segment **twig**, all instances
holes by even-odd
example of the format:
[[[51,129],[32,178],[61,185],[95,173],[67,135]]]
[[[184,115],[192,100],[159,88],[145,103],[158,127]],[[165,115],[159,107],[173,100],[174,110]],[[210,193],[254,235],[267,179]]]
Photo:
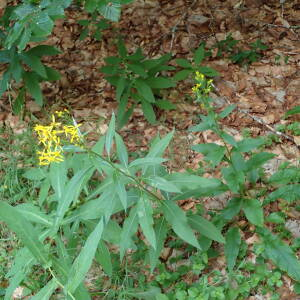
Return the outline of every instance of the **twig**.
[[[237,107],[237,111],[246,115],[252,119],[256,122],[262,125],[271,131],[275,134],[282,138],[284,138],[290,141],[297,146],[298,149],[300,149],[300,145],[298,145],[292,137],[284,133],[278,131],[264,121],[260,118],[249,113],[248,110],[242,109],[241,109]],[[213,83],[213,86],[218,95],[225,99],[225,100],[228,104],[232,104],[228,99],[226,96],[221,95],[220,91]]]

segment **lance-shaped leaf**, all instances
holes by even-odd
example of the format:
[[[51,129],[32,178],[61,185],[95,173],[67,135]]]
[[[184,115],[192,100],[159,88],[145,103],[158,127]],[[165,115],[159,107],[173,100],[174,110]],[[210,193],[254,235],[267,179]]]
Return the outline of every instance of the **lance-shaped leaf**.
[[[225,255],[227,263],[228,270],[231,272],[235,266],[237,257],[239,252],[241,240],[241,238],[238,227],[234,227],[229,229],[226,235],[225,251]]]
[[[144,234],[151,246],[155,249],[156,249],[156,238],[153,226],[153,216],[152,218],[153,211],[150,199],[148,199],[146,194],[143,194],[141,198],[139,200],[137,205],[137,209],[139,220],[140,225]]]
[[[0,202],[0,220],[4,221],[12,231],[14,231],[24,244],[38,261],[45,267],[51,266],[51,260],[49,254],[44,245],[40,242],[38,233],[31,223],[15,208],[4,202]]]
[[[197,240],[193,231],[188,224],[187,218],[182,209],[180,209],[173,201],[167,200],[165,200],[161,202],[162,206],[161,207],[167,220],[176,234],[182,239],[193,246],[199,249],[201,249],[201,248]]]
[[[65,288],[69,293],[73,293],[77,288],[83,280],[91,265],[98,245],[101,238],[104,227],[104,222],[102,218],[101,218],[98,224],[89,236],[85,244],[76,258],[74,262],[68,275],[68,280]]]

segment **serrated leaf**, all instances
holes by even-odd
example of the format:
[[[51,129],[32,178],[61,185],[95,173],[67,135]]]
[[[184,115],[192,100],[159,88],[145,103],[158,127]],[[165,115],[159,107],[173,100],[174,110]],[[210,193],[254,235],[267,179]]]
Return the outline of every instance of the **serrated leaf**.
[[[289,167],[291,168],[287,168],[279,170],[275,173],[269,178],[269,183],[282,184],[292,183],[296,183],[300,181],[300,168],[296,167]]]
[[[219,117],[222,118],[226,118],[236,107],[237,106],[233,104],[228,106],[220,113],[219,112]]]
[[[180,58],[175,60],[176,64],[180,66],[181,67],[189,69],[192,69],[193,66],[192,65],[187,59]]]
[[[165,200],[161,202],[161,207],[167,220],[169,224],[171,224],[172,228],[177,235],[183,240],[195,247],[201,250],[201,248],[197,240],[193,231],[188,224],[187,219],[183,211],[172,201],[168,200]]]
[[[282,270],[288,273],[288,275],[297,281],[300,281],[300,263],[299,261],[290,247],[276,236],[271,234],[268,229],[264,228],[261,235],[264,241],[264,248],[263,256],[273,261],[273,263],[277,266]]]
[[[198,70],[203,74],[206,76],[211,77],[215,77],[220,75],[217,71],[212,68],[205,66],[201,66],[197,68],[199,69]]]
[[[33,72],[24,72],[24,78],[26,89],[32,96],[35,100],[38,105],[42,106],[43,104],[43,99],[42,92],[40,88],[38,79],[37,75]]]
[[[226,150],[224,146],[220,146],[214,143],[205,143],[207,144],[203,144],[193,145],[192,148],[195,151],[201,153],[205,156],[205,160],[208,161],[209,161],[215,166],[219,164],[222,160],[225,154],[225,150]]]
[[[157,157],[162,156],[163,153],[169,144],[174,134],[174,131],[172,131],[165,136],[156,143],[153,145],[151,147],[148,154],[147,153],[147,157]]]
[[[142,107],[142,108],[144,115],[149,123],[154,124],[156,123],[156,118],[155,113],[151,104],[146,101],[142,99],[141,101]]]
[[[137,206],[137,210],[139,221],[139,223],[146,238],[150,244],[153,248],[154,249],[156,249],[156,239],[155,232],[153,226],[154,223],[152,213],[153,215],[153,211],[152,207],[151,202],[144,193],[139,200]]]
[[[111,119],[108,129],[108,130],[106,134],[105,143],[105,149],[108,155],[109,157],[113,141],[113,138],[115,134],[115,116],[113,112]]]
[[[242,206],[242,208],[247,218],[252,224],[262,227],[264,222],[263,214],[263,210],[260,202],[256,199],[244,199]]]
[[[200,45],[196,50],[194,54],[194,61],[196,65],[202,64],[200,63],[203,61],[205,54],[205,50],[203,45]]]
[[[261,153],[254,154],[246,163],[247,169],[248,171],[256,169],[260,167],[268,161],[275,157],[276,155],[272,153],[264,152],[259,152]]]
[[[150,103],[154,103],[155,102],[155,98],[152,91],[151,87],[146,83],[146,81],[139,78],[137,79],[136,79],[134,87],[136,88],[140,96],[144,99]]]
[[[248,138],[237,142],[237,147],[236,147],[239,152],[248,152],[258,147],[259,147],[264,144],[264,139],[262,138]]]
[[[161,99],[160,99],[156,101],[155,105],[161,109],[166,110],[173,110],[177,108],[174,104],[167,100]]]
[[[239,251],[241,242],[241,238],[238,227],[233,227],[228,230],[228,231],[225,238],[226,239],[225,248],[224,250],[227,263],[227,267],[230,273],[232,271],[236,263],[236,261]]]
[[[159,89],[166,88],[175,87],[176,85],[173,81],[167,78],[163,77],[159,76],[161,77],[156,77],[148,78],[144,81],[151,87],[149,88]]]
[[[245,183],[245,176],[244,172],[235,170],[232,166],[229,167],[220,169],[225,180],[231,191],[235,193],[239,193],[241,186],[243,186]]]
[[[274,201],[281,198],[291,203],[297,200],[299,200],[300,190],[300,184],[292,184],[284,186],[283,186],[279,188],[273,192],[268,195],[267,200],[270,201]]]
[[[102,2],[104,3],[98,3],[98,7],[97,9],[103,17],[109,20],[116,22],[119,20],[121,12],[121,8],[120,1],[116,0],[106,0]]]
[[[33,255],[45,268],[51,266],[51,260],[47,251],[44,246],[39,239],[39,235],[35,227],[33,227],[31,223],[15,208],[4,202],[0,202],[0,219],[6,223],[11,230],[15,232],[20,239]]]
[[[222,214],[221,214],[224,219],[229,220],[230,220],[237,215],[238,215],[241,209],[243,201],[243,199],[237,197],[233,197],[235,198],[230,199],[227,204],[225,208],[223,209]]]
[[[116,91],[116,99],[119,103],[121,98],[121,97],[126,87],[127,81],[125,77],[120,77],[117,84]]]
[[[101,218],[98,224],[89,236],[86,241],[79,254],[76,258],[69,272],[68,276],[68,280],[65,286],[65,289],[72,294],[77,288],[83,280],[86,274],[90,268],[93,260],[100,240],[103,232],[104,226],[104,222],[102,218]]]
[[[52,56],[57,55],[61,53],[61,51],[56,48],[52,46],[46,45],[39,45],[37,46],[32,48],[25,53],[30,55],[42,57],[43,56]]]
[[[217,241],[221,243],[225,243],[225,240],[220,231],[213,223],[198,215],[193,215],[189,217],[188,216],[188,221],[191,226],[194,230],[196,230],[201,234],[212,240],[213,240]]]
[[[176,73],[173,77],[174,80],[176,81],[180,81],[185,79],[189,77],[188,76],[194,71],[191,69],[187,69],[189,70],[182,70]]]

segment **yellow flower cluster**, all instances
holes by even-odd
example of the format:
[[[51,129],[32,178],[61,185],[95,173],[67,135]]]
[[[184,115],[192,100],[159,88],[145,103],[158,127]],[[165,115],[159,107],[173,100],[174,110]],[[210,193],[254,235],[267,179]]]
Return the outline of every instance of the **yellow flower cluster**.
[[[43,147],[43,151],[37,151],[39,158],[39,165],[48,165],[52,162],[59,162],[63,161],[62,148],[62,144],[61,140],[69,142],[73,144],[81,142],[81,138],[79,134],[79,125],[64,125],[60,122],[56,122],[55,115],[52,115],[52,121],[49,125],[45,126],[41,125],[35,125],[34,130],[37,134],[39,142]],[[69,112],[66,110],[61,112],[57,111],[54,113],[59,117],[63,117]]]
[[[192,88],[192,91],[196,94],[200,93],[203,96],[205,96],[209,94],[212,89],[212,84],[213,80],[212,79],[208,80],[206,80],[205,75],[197,71],[196,73],[195,80],[197,81],[196,85]]]

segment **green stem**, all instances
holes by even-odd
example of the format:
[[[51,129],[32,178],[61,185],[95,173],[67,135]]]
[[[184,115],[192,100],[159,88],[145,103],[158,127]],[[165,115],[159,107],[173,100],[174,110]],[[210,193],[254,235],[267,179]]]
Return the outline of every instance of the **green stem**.
[[[89,153],[98,157],[108,163],[110,166],[123,175],[129,178],[141,189],[150,195],[154,198],[159,201],[163,201],[164,199],[157,194],[151,191],[146,187],[138,180],[133,176],[125,172],[121,169],[119,168],[113,163],[108,159],[105,158],[99,154],[91,150],[86,148],[85,150]]]

